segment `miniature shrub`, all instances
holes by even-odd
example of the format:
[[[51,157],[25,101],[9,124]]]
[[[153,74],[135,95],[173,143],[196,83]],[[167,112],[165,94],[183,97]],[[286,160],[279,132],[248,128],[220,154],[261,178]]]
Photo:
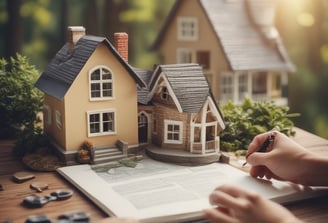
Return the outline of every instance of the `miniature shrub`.
[[[232,151],[239,155],[243,155],[246,151],[250,143],[255,136],[261,133],[275,129],[289,136],[293,136],[296,133],[293,129],[294,125],[293,121],[290,119],[301,115],[297,113],[288,114],[289,108],[288,106],[280,106],[268,101],[254,102],[249,99],[245,99],[241,105],[234,105],[230,100],[226,105],[221,108],[224,117],[226,128],[220,135],[221,140],[220,145],[222,151]]]
[[[40,148],[44,148],[49,149],[50,147],[50,142],[48,137],[43,133],[41,128],[37,126],[38,127],[32,126],[30,126],[23,129],[18,133],[17,138],[15,145],[13,149],[13,153],[15,156],[22,157],[26,154],[35,152]]]
[[[39,120],[37,114],[41,111],[42,103],[42,93],[33,86],[39,74],[39,73],[34,66],[30,65],[26,57],[17,54],[17,58],[12,58],[8,61],[4,59],[0,59],[0,132],[0,138],[16,138],[21,131],[25,128],[35,128],[33,127]]]
[[[91,163],[93,158],[93,147],[92,143],[86,140],[86,141],[83,142],[80,147],[77,154],[77,159],[79,163]]]

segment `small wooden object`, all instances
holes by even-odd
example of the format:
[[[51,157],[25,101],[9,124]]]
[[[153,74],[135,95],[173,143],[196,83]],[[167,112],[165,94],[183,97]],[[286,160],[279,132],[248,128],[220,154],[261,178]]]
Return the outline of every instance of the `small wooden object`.
[[[13,176],[13,180],[18,183],[21,183],[34,178],[35,176],[35,175],[29,172],[22,171],[20,172],[16,172]]]
[[[38,192],[42,192],[44,190],[48,188],[48,184],[43,182],[34,182],[32,183],[31,183],[30,187]]]

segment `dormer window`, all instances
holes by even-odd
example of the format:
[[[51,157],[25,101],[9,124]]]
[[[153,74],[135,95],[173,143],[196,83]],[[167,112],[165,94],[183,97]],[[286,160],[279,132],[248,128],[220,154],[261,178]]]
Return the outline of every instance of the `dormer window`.
[[[178,20],[178,27],[177,25],[178,30],[177,35],[178,33],[178,40],[190,41],[194,41],[198,39],[198,22],[197,18],[193,17],[179,17]]]
[[[109,99],[113,97],[113,79],[111,71],[107,68],[102,66],[98,67],[90,72],[89,78],[90,88],[90,100],[98,100]]]
[[[163,87],[162,90],[161,97],[162,99],[167,101],[169,98],[169,93],[167,87]]]

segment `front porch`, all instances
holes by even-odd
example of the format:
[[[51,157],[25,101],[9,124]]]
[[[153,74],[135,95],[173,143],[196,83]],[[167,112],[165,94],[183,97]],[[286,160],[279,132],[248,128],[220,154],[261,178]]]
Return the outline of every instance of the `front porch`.
[[[156,160],[184,165],[202,165],[220,161],[221,154],[217,152],[214,151],[210,153],[202,154],[193,154],[188,151],[183,150],[179,149],[170,149],[160,148],[153,145],[148,145],[145,151],[148,156]]]
[[[194,154],[203,154],[214,153],[219,151],[219,139],[215,140],[209,140],[205,142],[205,146],[203,146],[203,144],[199,142],[193,142],[192,145],[191,153]]]

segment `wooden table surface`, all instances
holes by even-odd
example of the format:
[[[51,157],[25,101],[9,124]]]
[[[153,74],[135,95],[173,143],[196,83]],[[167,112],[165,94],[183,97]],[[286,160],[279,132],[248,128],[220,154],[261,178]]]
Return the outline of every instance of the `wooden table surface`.
[[[109,217],[103,212],[86,197],[73,186],[55,172],[40,172],[30,171],[35,175],[34,179],[21,183],[17,183],[13,182],[12,177],[15,172],[27,170],[17,158],[12,157],[11,151],[15,141],[3,140],[0,143],[0,182],[4,190],[0,192],[0,222],[4,222],[8,220],[11,222],[24,222],[29,215],[46,214],[54,223],[59,215],[69,212],[82,211],[88,213],[92,222],[97,222]],[[285,206],[298,217],[306,222],[310,222],[317,223],[326,222],[328,218],[328,196],[305,200]],[[21,205],[25,196],[36,194],[30,187],[30,183],[37,182],[45,182],[49,185],[48,189],[37,195],[46,195],[55,190],[68,188],[74,191],[73,195],[70,199],[61,201],[54,201],[47,204],[43,208],[29,209]],[[295,141],[314,151],[324,156],[328,156],[328,140],[319,137],[300,129],[296,128],[296,132]]]

